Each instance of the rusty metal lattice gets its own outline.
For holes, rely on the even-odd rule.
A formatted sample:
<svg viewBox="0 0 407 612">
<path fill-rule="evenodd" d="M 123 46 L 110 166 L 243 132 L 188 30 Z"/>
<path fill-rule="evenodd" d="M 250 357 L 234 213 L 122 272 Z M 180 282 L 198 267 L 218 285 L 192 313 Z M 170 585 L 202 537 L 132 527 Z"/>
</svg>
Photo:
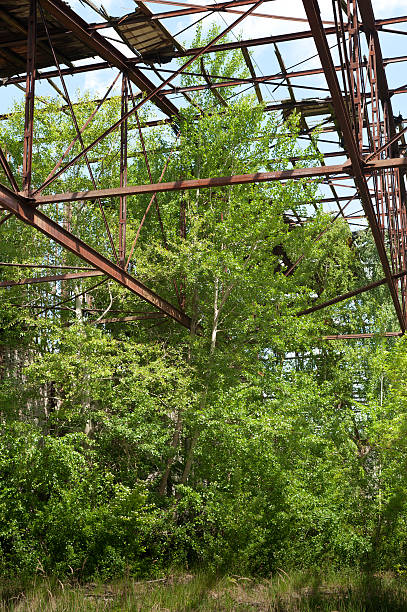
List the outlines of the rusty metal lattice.
<svg viewBox="0 0 407 612">
<path fill-rule="evenodd" d="M 337 204 L 340 215 L 352 224 L 364 217 L 369 224 L 384 274 L 383 279 L 298 314 L 306 314 L 383 284 L 388 285 L 402 335 L 407 325 L 407 246 L 405 128 L 403 116 L 395 117 L 392 97 L 407 93 L 407 85 L 390 87 L 385 67 L 407 61 L 407 56 L 384 57 L 379 32 L 387 32 L 397 36 L 406 32 L 392 29 L 395 24 L 407 23 L 407 16 L 375 18 L 372 0 L 332 0 L 332 19 L 322 19 L 318 0 L 303 0 L 306 17 L 276 15 L 266 11 L 272 4 L 271 0 L 236 0 L 199 4 L 169 0 L 136 1 L 137 11 L 121 16 L 111 16 L 88 0 L 82 2 L 93 7 L 99 15 L 99 22 L 88 23 L 63 0 L 0 0 L 0 87 L 25 84 L 25 114 L 21 178 L 14 175 L 5 152 L 0 147 L 0 163 L 9 185 L 0 185 L 0 204 L 6 213 L 0 220 L 0 226 L 13 215 L 38 230 L 92 266 L 88 271 L 2 282 L 1 286 L 65 280 L 103 274 L 119 283 L 158 309 L 157 317 L 170 317 L 190 329 L 192 319 L 184 312 L 185 302 L 182 281 L 174 285 L 178 306 L 174 306 L 146 287 L 128 272 L 129 263 L 141 228 L 153 202 L 160 224 L 165 247 L 166 241 L 157 195 L 161 192 L 322 176 L 333 197 L 323 197 L 320 201 Z M 318 167 L 189 180 L 163 181 L 168 158 L 158 183 L 153 182 L 138 113 L 147 100 L 155 104 L 163 118 L 148 124 L 176 123 L 179 112 L 174 94 L 194 104 L 192 93 L 208 89 L 222 106 L 228 105 L 222 94 L 225 87 L 243 87 L 252 86 L 260 103 L 265 101 L 264 111 L 281 112 L 285 118 L 294 110 L 301 112 L 301 136 L 308 139 L 311 129 L 306 121 L 312 118 L 320 120 L 322 136 L 333 134 L 336 138 L 336 150 L 324 152 L 324 164 Z M 64 99 L 63 113 L 69 111 L 77 136 L 39 187 L 32 189 L 33 131 L 37 79 L 46 79 Z M 71 233 L 69 224 L 62 227 L 39 209 L 45 204 L 71 202 L 93 200 L 98 203 L 115 263 Z M 102 70 L 113 66 L 119 73 L 84 125 L 80 126 L 64 80 L 66 76 Z M 234 21 L 204 47 L 185 49 L 163 24 L 174 18 L 216 14 L 229 16 Z M 93 174 L 89 155 L 104 138 L 116 130 L 120 132 L 120 165 L 119 188 L 99 189 Z M 121 83 L 121 117 L 86 147 L 81 134 L 109 95 L 119 78 Z M 250 78 L 234 78 L 208 74 L 204 60 L 205 54 L 241 48 Z M 294 24 L 296 29 L 286 33 L 257 38 L 221 42 L 223 37 L 250 17 L 267 21 L 278 20 Z M 132 186 L 128 181 L 128 131 L 130 117 L 136 118 L 150 184 Z M 320 65 L 309 69 L 287 68 L 278 45 L 313 39 Z M 64 172 L 80 160 L 84 160 L 94 189 L 43 195 Z M 151 198 L 130 250 L 126 240 L 127 196 L 151 193 Z M 248 50 L 266 45 L 278 60 L 279 71 L 259 74 Z M 199 57 L 202 84 L 188 86 L 176 86 L 178 77 Z M 102 199 L 118 197 L 118 236 L 113 236 L 105 215 Z M 288 99 L 266 100 L 265 86 L 287 88 Z M 128 58 L 106 33 L 112 30 L 133 54 Z M 345 214 L 345 209 L 356 199 L 364 210 Z M 185 58 L 183 65 L 175 70 L 165 66 L 175 58 Z M 337 185 L 354 187 L 351 195 L 338 195 Z M 72 147 L 79 142 L 80 152 L 64 162 Z M 300 98 L 303 90 L 319 93 L 319 97 Z M 315 75 L 325 78 L 326 87 L 315 86 Z M 286 272 L 291 274 L 302 259 L 303 255 Z M 329 161 L 341 156 L 346 160 L 334 165 Z M 335 37 L 334 54 L 327 38 Z M 53 81 L 58 76 L 63 92 Z M 101 322 L 117 322 L 121 319 L 102 319 Z M 152 73 L 159 81 L 149 79 Z M 139 88 L 135 96 L 132 87 Z"/>
</svg>

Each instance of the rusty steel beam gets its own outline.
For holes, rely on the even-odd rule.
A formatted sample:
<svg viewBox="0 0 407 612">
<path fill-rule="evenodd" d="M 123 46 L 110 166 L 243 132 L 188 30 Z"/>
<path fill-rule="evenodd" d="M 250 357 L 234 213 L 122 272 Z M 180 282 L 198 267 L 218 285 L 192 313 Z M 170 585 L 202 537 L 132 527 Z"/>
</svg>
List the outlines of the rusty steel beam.
<svg viewBox="0 0 407 612">
<path fill-rule="evenodd" d="M 208 87 L 211 91 L 215 97 L 220 103 L 222 106 L 227 107 L 228 105 L 227 101 L 224 99 L 220 93 L 217 88 L 213 88 L 212 86 L 212 82 L 210 76 L 206 70 L 203 57 L 201 57 L 200 60 L 200 64 L 201 68 L 202 76 L 206 82 Z"/>
<path fill-rule="evenodd" d="M 232 41 L 214 46 L 209 52 L 225 51 L 240 48 L 243 46 L 247 47 L 256 46 L 273 43 L 279 43 L 300 40 L 307 38 L 313 38 L 312 30 L 303 30 L 305 31 L 294 32 L 249 40 L 240 40 Z M 376 28 L 380 28 L 388 24 L 397 23 L 401 23 L 407 21 L 407 15 L 394 18 L 386 19 L 379 19 L 375 21 Z M 182 52 L 174 52 L 170 57 L 184 57 L 196 52 L 202 48 L 196 47 L 194 48 L 189 48 Z M 336 30 L 335 26 L 328 27 L 324 28 L 321 24 L 321 30 L 326 36 L 336 34 Z M 363 32 L 363 23 L 360 28 Z"/>
<path fill-rule="evenodd" d="M 325 73 L 322 67 L 302 70 L 281 72 L 268 75 L 256 76 L 249 78 L 237 78 L 231 77 L 229 78 L 218 75 L 209 75 L 213 78 L 222 78 L 226 80 L 211 83 L 211 87 L 216 88 L 229 87 L 253 83 L 254 84 L 274 84 L 274 81 L 280 81 L 286 79 L 300 78 L 318 75 Z M 196 91 L 207 89 L 207 85 L 195 85 L 197 86 L 176 87 L 176 93 L 180 93 Z M 383 59 L 383 66 L 389 65 L 393 63 L 399 63 L 407 61 L 407 55 Z M 174 89 L 160 91 L 160 95 L 167 95 L 174 94 Z M 319 99 L 299 101 L 299 103 L 306 102 L 316 104 L 320 101 Z M 339 65 L 334 66 L 335 71 L 340 72 L 343 68 Z M 328 97 L 321 100 L 322 103 L 328 103 L 332 100 Z M 360 64 L 362 68 L 366 66 L 366 62 L 362 61 Z M 292 87 L 300 87 L 299 85 L 291 84 Z M 395 90 L 390 90 L 389 95 L 393 92 Z M 308 89 L 314 89 L 312 86 Z M 246 48 L 242 46 L 242 50 Z M 307 88 L 304 84 L 303 88 Z"/>
<path fill-rule="evenodd" d="M 0 287 L 7 287 L 41 283 L 45 283 L 57 281 L 62 281 L 83 278 L 99 276 L 103 276 L 105 274 L 103 272 L 96 270 L 91 270 L 87 272 L 68 273 L 59 275 L 55 275 L 39 277 L 23 278 L 25 279 L 0 281 Z"/>
<path fill-rule="evenodd" d="M 404 333 L 406 322 L 402 310 L 398 295 L 396 283 L 393 277 L 382 234 L 380 230 L 364 172 L 363 162 L 360 158 L 358 144 L 355 139 L 350 121 L 349 114 L 342 95 L 326 36 L 323 29 L 320 12 L 317 0 L 302 0 L 314 39 L 317 50 L 331 94 L 337 120 L 343 135 L 344 144 L 352 164 L 352 170 L 356 186 L 360 196 L 361 202 L 370 226 L 377 250 L 389 288 L 395 309 L 402 330 Z"/>
<path fill-rule="evenodd" d="M 376 337 L 399 337 L 403 336 L 403 332 L 394 332 L 372 333 L 363 333 L 347 334 L 331 335 L 323 336 L 321 340 L 338 340 L 361 339 L 366 339 Z"/>
<path fill-rule="evenodd" d="M 154 84 L 138 68 L 129 66 L 125 56 L 114 46 L 97 32 L 90 30 L 88 24 L 66 4 L 60 0 L 40 0 L 41 6 L 61 25 L 67 28 L 78 38 L 98 55 L 102 58 L 107 61 L 109 65 L 114 66 L 124 73 L 142 91 L 152 94 L 150 97 L 160 110 L 170 117 L 174 116 L 178 116 L 178 109 L 170 101 L 158 99 L 153 93 L 156 88 Z"/>
<path fill-rule="evenodd" d="M 10 262 L 0 262 L 0 267 L 36 268 L 45 269 L 59 269 L 78 270 L 95 271 L 88 267 L 74 266 L 61 265 L 41 264 L 26 264 Z"/>
<path fill-rule="evenodd" d="M 374 50 L 378 96 L 382 105 L 385 124 L 387 128 L 386 135 L 389 139 L 390 151 L 389 156 L 394 157 L 399 155 L 398 137 L 403 134 L 403 129 L 397 134 L 394 115 L 388 83 L 383 61 L 383 57 L 379 38 L 376 26 L 371 0 L 359 0 L 358 4 L 368 45 L 372 44 Z M 398 184 L 398 190 L 394 192 L 389 220 L 389 236 L 392 246 L 393 261 L 401 256 L 404 262 L 406 255 L 406 223 L 405 212 L 407 196 L 404 179 L 405 170 L 395 174 L 393 178 Z M 406 287 L 404 283 L 402 294 L 402 301 L 404 309 L 404 315 L 407 322 L 406 299 Z M 397 235 L 399 231 L 401 235 L 401 241 Z M 397 229 L 393 227 L 396 220 Z M 380 146 L 376 153 L 380 152 Z M 389 191 L 384 187 L 384 191 Z"/>
<path fill-rule="evenodd" d="M 151 14 L 151 20 L 156 20 L 166 18 L 180 17 L 203 12 L 224 11 L 230 9 L 234 13 L 233 8 L 250 4 L 254 4 L 256 0 L 232 0 L 228 2 L 221 2 L 211 5 L 203 5 L 199 6 L 190 4 L 184 9 L 180 9 L 172 11 L 168 11 L 160 13 Z M 242 14 L 242 11 L 238 11 L 239 14 Z M 264 0 L 267 2 L 271 0 Z"/>
<path fill-rule="evenodd" d="M 158 0 L 145 0 L 145 2 L 172 5 L 184 6 L 188 8 L 171 11 L 166 11 L 159 13 L 154 13 L 151 17 L 152 20 L 157 20 L 178 17 L 191 15 L 202 12 L 210 12 L 214 13 L 219 12 L 223 12 L 235 14 L 243 14 L 243 11 L 234 9 L 235 6 L 241 6 L 254 3 L 255 0 L 247 1 L 224 2 L 216 4 L 199 6 L 191 4 L 168 2 L 161 2 Z M 267 13 L 262 13 L 254 12 L 251 17 L 257 17 L 288 21 L 306 23 L 308 22 L 305 18 L 290 16 L 274 15 Z M 329 21 L 324 21 L 324 24 L 331 25 L 335 22 Z"/>
<path fill-rule="evenodd" d="M 30 0 L 30 4 L 28 24 L 27 53 L 27 65 L 26 78 L 25 101 L 24 138 L 23 157 L 22 180 L 22 190 L 27 195 L 31 192 L 32 155 L 33 143 L 33 127 L 34 115 L 35 93 L 36 67 L 37 23 L 37 0 Z"/>
<path fill-rule="evenodd" d="M 63 76 L 78 74 L 112 68 L 108 62 L 96 62 L 93 63 L 61 69 Z M 265 45 L 280 42 L 279 36 L 273 36 L 255 39 L 240 41 L 236 48 L 242 49 L 260 45 Z M 287 72 L 287 76 L 291 78 L 300 78 L 324 73 L 322 68 L 314 68 L 312 69 Z M 25 82 L 27 76 L 23 75 L 20 75 L 7 78 L 2 82 L 3 86 L 10 85 L 14 85 Z M 227 77 L 224 86 L 228 86 L 250 83 L 253 79 L 242 79 Z M 399 63 L 407 61 L 407 56 L 403 55 L 383 59 L 383 65 L 386 66 L 393 63 Z M 256 83 L 260 83 L 264 80 L 279 80 L 285 77 L 282 73 L 277 73 L 260 77 L 256 77 Z M 54 69 L 39 73 L 36 79 L 49 79 L 58 76 L 58 71 Z M 130 69 L 143 62 L 143 59 L 130 59 L 126 58 L 126 63 Z M 176 90 L 172 89 L 165 92 L 160 92 L 160 95 L 172 95 L 176 92 L 189 91 L 184 88 L 176 88 Z M 398 89 L 391 89 L 390 94 L 400 93 Z M 209 75 L 213 78 L 226 78 L 222 76 Z M 335 70 L 340 71 L 342 66 L 336 65 Z M 0 119 L 8 117 L 6 115 L 0 115 Z M 361 66 L 366 66 L 365 62 L 361 62 Z M 216 45 L 217 48 L 223 45 Z M 167 69 L 162 71 L 170 72 Z"/>
<path fill-rule="evenodd" d="M 34 208 L 28 199 L 16 194 L 4 186 L 0 184 L 0 204 L 23 222 L 40 231 L 48 237 L 91 265 L 161 311 L 190 330 L 192 324 L 190 317 L 148 288 L 117 265 L 113 263 L 73 234 L 60 226 L 54 221 L 41 212 Z"/>
<path fill-rule="evenodd" d="M 263 102 L 263 98 L 261 90 L 259 83 L 255 82 L 255 80 L 257 77 L 253 64 L 250 54 L 247 48 L 243 46 L 241 50 L 246 64 L 253 80 L 254 86 L 259 103 L 262 104 Z"/>
<path fill-rule="evenodd" d="M 6 156 L 0 145 L 0 163 L 14 191 L 17 192 L 19 191 L 19 188 L 11 168 L 9 164 Z"/>
<path fill-rule="evenodd" d="M 157 319 L 166 318 L 165 314 L 157 312 L 150 312 L 141 314 L 128 316 L 120 318 L 117 317 L 113 318 L 109 318 L 98 320 L 92 321 L 87 322 L 93 324 L 104 324 L 117 323 L 137 321 L 144 320 Z"/>
<path fill-rule="evenodd" d="M 389 114 L 388 118 L 390 131 L 390 136 L 393 138 L 396 132 L 391 102 L 391 98 L 384 66 L 384 60 L 377 31 L 372 5 L 370 0 L 358 0 L 358 5 L 363 25 L 363 30 L 366 36 L 368 45 L 370 36 L 373 39 L 376 59 L 377 81 L 379 96 L 383 106 L 388 106 L 389 110 Z M 397 149 L 393 145 L 392 152 L 392 156 L 397 155 Z"/>
<path fill-rule="evenodd" d="M 386 277 L 379 280 L 368 284 L 362 287 L 343 294 L 325 302 L 303 310 L 296 314 L 297 317 L 306 315 L 326 308 L 330 306 L 341 302 L 350 298 L 371 290 L 377 287 L 387 284 L 388 282 Z M 407 270 L 402 272 L 391 276 L 395 280 L 403 277 L 407 274 Z"/>
<path fill-rule="evenodd" d="M 149 17 L 154 21 L 170 17 L 185 16 L 199 12 L 228 12 L 234 14 L 243 14 L 243 11 L 238 10 L 234 10 L 234 7 L 253 4 L 255 0 L 245 1 L 240 0 L 215 4 L 199 6 L 195 4 L 180 2 L 176 2 L 165 0 L 144 0 L 144 4 L 149 3 L 164 5 L 180 6 L 187 9 L 181 13 L 177 11 L 168 11 L 160 13 L 150 13 Z M 111 18 L 109 21 L 89 24 L 91 29 L 98 30 L 113 27 L 119 23 L 129 25 L 133 23 L 140 23 L 140 16 L 136 13 L 127 15 L 123 18 Z M 255 17 L 267 18 L 271 19 L 307 23 L 305 18 L 290 16 L 274 15 L 267 13 L 256 13 L 251 14 Z M 324 21 L 324 24 L 332 25 L 333 21 Z M 268 2 L 273 0 L 264 0 Z"/>
<path fill-rule="evenodd" d="M 72 68 L 63 68 L 61 73 L 65 76 L 69 76 L 89 72 L 111 68 L 111 66 L 106 60 L 101 62 L 97 62 L 75 66 Z M 17 75 L 3 79 L 2 86 L 13 85 L 24 83 L 26 79 L 25 75 Z M 58 77 L 58 70 L 52 69 L 38 74 L 37 80 Z"/>
<path fill-rule="evenodd" d="M 328 166 L 320 166 L 312 168 L 296 168 L 288 170 L 269 172 L 260 172 L 249 174 L 197 179 L 181 179 L 171 182 L 140 185 L 129 185 L 125 187 L 109 188 L 104 189 L 72 192 L 54 194 L 36 197 L 31 200 L 36 206 L 51 203 L 94 199 L 98 197 L 103 198 L 108 198 L 127 195 L 188 190 L 194 189 L 209 188 L 266 182 L 291 180 L 308 178 L 314 179 L 335 174 L 353 174 L 353 168 L 348 162 L 344 164 Z M 407 158 L 396 158 L 383 160 L 373 160 L 366 165 L 365 170 L 367 175 L 384 168 L 407 167 Z"/>
<path fill-rule="evenodd" d="M 248 47 L 261 46 L 273 43 L 277 43 L 288 42 L 312 38 L 313 35 L 311 30 L 303 30 L 305 31 L 294 32 L 245 40 L 235 40 L 222 43 L 213 46 L 210 50 L 206 51 L 210 53 L 240 49 L 243 47 Z M 168 53 L 168 57 L 171 58 L 186 57 L 201 51 L 204 52 L 204 47 L 194 47 L 181 51 L 177 51 L 172 53 Z M 326 35 L 332 35 L 336 33 L 336 28 L 333 26 L 325 28 L 322 28 Z M 163 54 L 164 59 L 167 55 Z"/>
<path fill-rule="evenodd" d="M 127 217 L 127 200 L 126 196 L 121 196 L 119 200 L 119 258 L 121 267 L 125 267 L 126 255 L 126 239 Z M 127 185 L 128 156 L 128 121 L 126 120 L 121 124 L 120 131 L 120 187 L 123 187 Z M 123 75 L 122 80 L 121 103 L 121 117 L 128 112 L 128 85 L 127 78 Z"/>
<path fill-rule="evenodd" d="M 392 145 L 398 141 L 407 131 L 407 126 L 401 130 L 394 135 L 391 139 L 386 142 L 380 147 L 377 149 L 363 161 L 368 162 L 372 159 L 376 157 L 382 152 L 389 148 Z M 398 146 L 396 150 L 398 153 Z"/>
<path fill-rule="evenodd" d="M 407 15 L 378 19 L 375 21 L 376 27 L 380 29 L 388 25 L 392 25 L 402 23 L 407 21 Z M 118 23 L 123 21 L 122 18 L 112 18 L 108 21 L 102 22 L 96 22 L 89 24 L 89 30 L 97 30 L 110 28 Z M 307 22 L 309 21 L 303 18 L 288 16 L 272 15 L 267 14 L 267 17 L 284 20 L 295 21 Z M 185 6 L 185 3 L 155 0 L 144 0 L 144 2 L 163 4 L 170 4 L 174 5 Z M 139 16 L 135 14 L 126 16 L 125 21 L 126 24 L 137 23 L 139 22 Z M 197 5 L 189 5 L 194 8 L 197 8 Z M 335 23 L 333 22 L 329 22 L 323 21 L 323 23 Z M 219 7 L 219 4 L 213 6 Z M 232 6 L 230 2 L 230 6 Z"/>
</svg>

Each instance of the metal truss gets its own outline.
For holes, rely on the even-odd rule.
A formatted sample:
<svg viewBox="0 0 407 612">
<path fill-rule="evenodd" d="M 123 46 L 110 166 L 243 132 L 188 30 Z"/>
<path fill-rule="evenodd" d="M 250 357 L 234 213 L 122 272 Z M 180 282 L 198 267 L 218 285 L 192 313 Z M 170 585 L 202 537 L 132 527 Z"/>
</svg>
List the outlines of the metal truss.
<svg viewBox="0 0 407 612">
<path fill-rule="evenodd" d="M 181 280 L 174 288 L 178 305 L 174 306 L 141 283 L 128 271 L 135 244 L 150 207 L 154 204 L 166 247 L 165 232 L 157 200 L 157 193 L 243 184 L 323 177 L 333 195 L 320 201 L 336 203 L 339 215 L 354 225 L 357 218 L 365 218 L 371 230 L 384 275 L 383 279 L 298 313 L 301 317 L 384 284 L 388 286 L 400 327 L 393 335 L 404 334 L 407 322 L 407 232 L 405 175 L 407 164 L 404 119 L 394 115 L 392 97 L 407 93 L 406 84 L 389 87 L 385 66 L 407 61 L 407 56 L 383 57 L 379 33 L 407 34 L 391 27 L 407 21 L 407 16 L 376 19 L 371 0 L 332 0 L 332 20 L 322 20 L 318 0 L 303 0 L 306 18 L 274 15 L 264 9 L 273 5 L 269 0 L 233 0 L 197 5 L 182 1 L 152 0 L 137 2 L 138 10 L 128 15 L 111 17 L 100 11 L 103 21 L 88 23 L 62 0 L 23 0 L 17 4 L 0 0 L 0 74 L 2 87 L 25 84 L 25 113 L 21 177 L 14 175 L 5 152 L 0 147 L 0 163 L 9 184 L 0 186 L 0 205 L 7 214 L 0 221 L 0 226 L 12 216 L 35 228 L 91 266 L 82 272 L 72 272 L 0 282 L 0 287 L 67 280 L 103 275 L 115 281 L 155 307 L 158 311 L 119 318 L 101 318 L 97 324 L 170 317 L 190 330 L 193 322 L 186 312 Z M 223 88 L 251 86 L 267 112 L 281 112 L 285 119 L 294 109 L 301 114 L 301 137 L 309 138 L 311 129 L 306 121 L 311 117 L 320 121 L 323 135 L 333 133 L 336 150 L 324 154 L 324 164 L 317 167 L 259 173 L 162 182 L 170 155 L 158 182 L 153 181 L 143 135 L 146 126 L 168 123 L 176 127 L 179 110 L 173 98 L 175 93 L 194 103 L 192 95 L 195 91 L 209 90 L 221 105 L 227 104 L 222 95 Z M 70 115 L 77 136 L 39 187 L 32 187 L 32 170 L 36 88 L 37 79 L 46 79 L 63 97 L 61 111 Z M 121 79 L 121 117 L 86 147 L 82 135 L 112 90 L 112 84 L 85 124 L 79 126 L 65 80 L 65 76 L 102 70 L 113 66 L 119 73 L 115 80 Z M 114 260 L 110 260 L 40 210 L 46 204 L 83 202 L 88 200 L 97 202 Z M 204 47 L 184 49 L 165 27 L 167 20 L 193 15 L 212 15 L 216 13 L 232 15 L 234 21 Z M 249 78 L 229 78 L 208 73 L 202 60 L 200 72 L 191 73 L 202 78 L 202 84 L 181 88 L 177 79 L 196 60 L 206 55 L 240 48 L 250 74 Z M 92 172 L 91 155 L 99 143 L 116 129 L 120 134 L 120 168 L 119 187 L 100 189 Z M 271 23 L 275 19 L 294 23 L 298 30 L 266 37 L 223 42 L 222 37 L 250 16 Z M 307 39 L 314 41 L 320 65 L 312 69 L 288 70 L 277 45 Z M 128 184 L 128 135 L 130 118 L 136 122 L 150 183 L 143 185 Z M 94 188 L 64 193 L 48 193 L 57 179 L 78 162 L 85 163 Z M 127 245 L 127 197 L 137 194 L 152 194 L 133 245 Z M 277 56 L 279 71 L 258 75 L 248 49 L 265 45 Z M 116 197 L 118 201 L 118 237 L 114 236 L 105 215 L 102 203 Z M 163 118 L 141 125 L 138 112 L 148 102 L 154 103 Z M 111 42 L 105 31 L 113 28 L 118 38 L 134 52 L 130 58 Z M 266 100 L 264 86 L 288 90 L 289 99 Z M 360 202 L 363 214 L 344 214 L 345 208 L 354 200 Z M 338 195 L 335 180 L 352 187 L 353 196 Z M 163 67 L 174 58 L 186 58 L 178 70 Z M 146 4 L 165 6 L 168 10 L 155 13 L 150 11 Z M 327 86 L 315 86 L 314 75 L 323 75 Z M 370 334 L 348 334 L 325 339 L 366 337 Z M 334 166 L 326 162 L 333 157 L 342 157 L 346 160 Z M 66 162 L 66 157 L 75 144 L 81 150 Z M 301 91 L 315 92 L 319 97 L 300 98 Z M 286 271 L 289 276 L 303 259 L 303 255 Z M 53 81 L 58 76 L 62 90 Z"/>
</svg>

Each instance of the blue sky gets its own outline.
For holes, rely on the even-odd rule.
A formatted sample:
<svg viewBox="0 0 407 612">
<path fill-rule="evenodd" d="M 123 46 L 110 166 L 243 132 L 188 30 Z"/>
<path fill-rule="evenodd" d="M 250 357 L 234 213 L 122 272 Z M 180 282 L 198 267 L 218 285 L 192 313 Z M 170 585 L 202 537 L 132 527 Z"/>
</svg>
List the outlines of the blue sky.
<svg viewBox="0 0 407 612">
<path fill-rule="evenodd" d="M 284 33 L 302 29 L 308 29 L 307 23 L 298 23 L 276 19 L 249 17 L 235 31 L 237 35 L 241 34 L 245 38 L 253 38 Z M 103 93 L 115 74 L 113 69 L 67 78 L 73 98 L 77 89 L 89 89 L 98 94 Z M 305 14 L 301 0 L 275 0 L 264 4 L 257 11 L 267 14 L 293 16 L 305 19 Z M 315 54 L 315 47 L 311 38 L 293 43 L 282 43 L 281 48 L 287 67 Z M 278 66 L 271 46 L 252 47 L 253 58 L 258 67 L 259 73 L 268 74 L 278 71 Z M 376 18 L 405 14 L 407 10 L 406 0 L 373 0 Z M 407 40 L 404 36 L 391 34 L 381 34 L 381 42 L 385 56 L 395 56 L 404 54 L 403 49 Z M 114 17 L 136 10 L 133 0 L 103 0 L 103 6 Z M 175 34 L 195 21 L 201 15 L 192 15 L 182 18 L 173 18 L 162 21 L 169 31 Z M 8 110 L 13 99 L 21 99 L 21 93 L 15 86 L 3 88 L 0 100 L 0 113 Z M 96 13 L 77 0 L 68 0 L 68 4 L 89 22 L 101 20 Z M 236 19 L 238 15 L 224 14 L 205 17 L 202 23 L 207 30 L 214 21 L 224 28 Z M 386 69 L 392 84 L 399 84 L 403 64 L 389 65 Z M 322 18 L 332 22 L 331 0 L 320 0 Z M 147 3 L 153 12 L 162 12 L 178 8 L 166 5 Z M 193 37 L 194 27 L 179 37 L 180 41 L 188 45 Z M 300 65 L 305 69 L 319 66 L 318 59 L 314 58 Z M 312 85 L 324 87 L 324 77 L 315 75 Z M 39 93 L 53 92 L 46 83 L 40 82 L 38 89 Z M 131 53 L 126 46 L 119 44 L 118 48 L 129 57 Z M 199 5 L 210 0 L 188 0 L 193 4 Z M 396 29 L 407 31 L 407 24 L 397 24 Z M 395 106 L 401 110 L 403 102 L 395 99 Z M 117 37 L 111 29 L 103 32 L 109 36 Z M 100 0 L 94 0 L 95 4 L 100 6 Z M 275 99 L 282 97 L 279 92 Z M 267 90 L 263 89 L 266 97 Z M 333 37 L 330 42 L 334 43 Z"/>
</svg>

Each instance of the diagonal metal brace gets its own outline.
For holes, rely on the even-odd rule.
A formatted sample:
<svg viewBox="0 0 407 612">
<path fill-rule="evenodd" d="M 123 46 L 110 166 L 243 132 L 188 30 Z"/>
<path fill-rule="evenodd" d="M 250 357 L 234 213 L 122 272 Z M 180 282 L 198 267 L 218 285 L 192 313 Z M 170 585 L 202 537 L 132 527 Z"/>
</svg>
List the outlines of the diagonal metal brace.
<svg viewBox="0 0 407 612">
<path fill-rule="evenodd" d="M 32 205 L 31 200 L 13 192 L 0 183 L 0 204 L 22 221 L 40 231 L 52 240 L 58 243 L 86 262 L 90 264 L 111 278 L 185 327 L 191 329 L 192 322 L 190 317 L 152 291 L 117 265 L 111 262 L 92 247 L 62 227 Z"/>
</svg>

